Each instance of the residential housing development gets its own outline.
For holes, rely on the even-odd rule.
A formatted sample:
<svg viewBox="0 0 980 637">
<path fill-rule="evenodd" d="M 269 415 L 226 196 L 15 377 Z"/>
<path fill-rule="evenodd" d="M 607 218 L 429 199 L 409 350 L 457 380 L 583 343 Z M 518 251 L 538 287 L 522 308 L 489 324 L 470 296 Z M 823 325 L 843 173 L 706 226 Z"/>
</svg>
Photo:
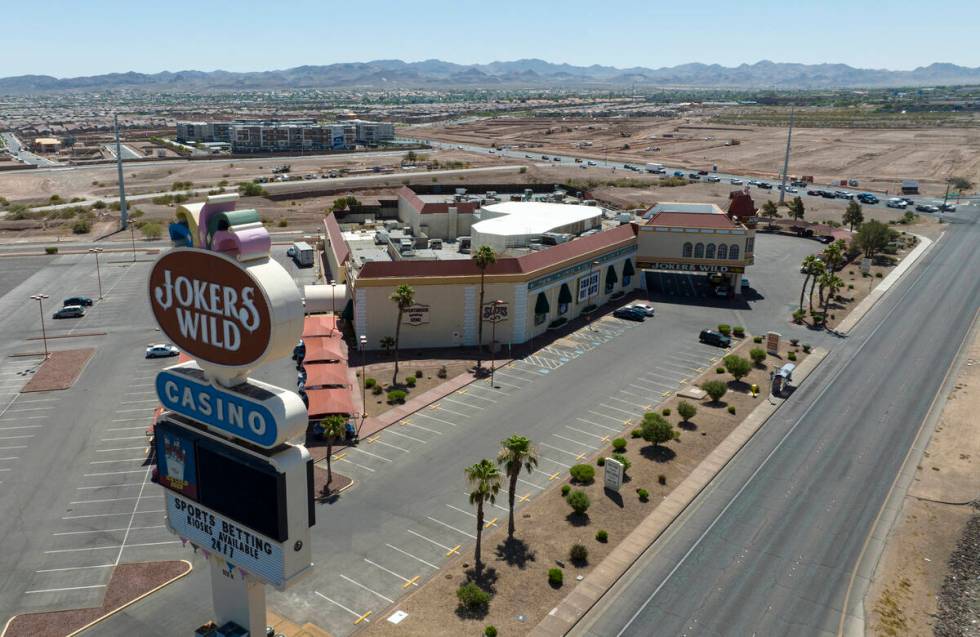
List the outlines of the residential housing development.
<svg viewBox="0 0 980 637">
<path fill-rule="evenodd" d="M 389 122 L 372 122 L 360 120 L 352 120 L 340 123 L 321 123 L 311 119 L 281 120 L 256 120 L 241 119 L 230 121 L 178 121 L 176 125 L 176 138 L 179 143 L 228 144 L 231 151 L 237 153 L 291 151 L 316 151 L 349 149 L 358 144 L 372 146 L 394 139 L 394 125 Z"/>
</svg>

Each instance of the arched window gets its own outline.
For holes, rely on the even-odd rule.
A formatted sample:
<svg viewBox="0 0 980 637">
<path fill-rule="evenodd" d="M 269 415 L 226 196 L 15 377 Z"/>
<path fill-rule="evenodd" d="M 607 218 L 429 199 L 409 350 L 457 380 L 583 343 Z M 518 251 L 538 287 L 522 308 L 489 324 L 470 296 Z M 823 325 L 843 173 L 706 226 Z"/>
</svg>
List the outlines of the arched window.
<svg viewBox="0 0 980 637">
<path fill-rule="evenodd" d="M 704 258 L 704 244 L 698 242 L 695 247 L 694 258 Z"/>
<path fill-rule="evenodd" d="M 691 242 L 687 242 L 683 245 L 682 258 L 689 258 L 692 256 L 693 246 Z"/>
<path fill-rule="evenodd" d="M 728 249 L 726 244 L 719 244 L 717 252 L 717 259 L 722 260 L 728 258 Z"/>
<path fill-rule="evenodd" d="M 707 245 L 706 254 L 706 259 L 715 259 L 715 248 L 716 250 L 715 244 L 712 243 Z"/>
<path fill-rule="evenodd" d="M 737 244 L 732 244 L 729 249 L 729 253 L 728 258 L 731 260 L 738 260 L 739 256 L 739 248 Z"/>
</svg>

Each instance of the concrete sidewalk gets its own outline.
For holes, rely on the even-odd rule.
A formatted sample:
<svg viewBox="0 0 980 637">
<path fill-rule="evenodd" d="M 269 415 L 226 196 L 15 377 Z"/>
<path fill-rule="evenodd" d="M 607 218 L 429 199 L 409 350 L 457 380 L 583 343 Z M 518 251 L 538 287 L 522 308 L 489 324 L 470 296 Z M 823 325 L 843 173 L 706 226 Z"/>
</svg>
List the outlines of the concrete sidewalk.
<svg viewBox="0 0 980 637">
<path fill-rule="evenodd" d="M 685 478 L 649 516 L 644 520 L 531 631 L 530 635 L 537 637 L 556 637 L 567 634 L 581 618 L 585 616 L 659 537 L 778 409 L 783 400 L 774 404 L 766 400 L 757 407 Z M 801 384 L 827 355 L 827 350 L 818 348 L 795 369 L 796 385 Z"/>
</svg>

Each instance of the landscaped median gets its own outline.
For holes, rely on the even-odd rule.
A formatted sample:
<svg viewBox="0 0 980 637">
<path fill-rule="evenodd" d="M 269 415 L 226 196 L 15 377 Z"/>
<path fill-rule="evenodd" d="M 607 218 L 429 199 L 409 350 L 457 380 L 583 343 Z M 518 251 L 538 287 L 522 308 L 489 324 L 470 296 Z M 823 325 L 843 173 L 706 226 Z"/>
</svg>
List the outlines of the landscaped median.
<svg viewBox="0 0 980 637">
<path fill-rule="evenodd" d="M 599 598 L 699 492 L 781 403 L 768 397 L 770 373 L 794 357 L 799 363 L 794 380 L 803 379 L 825 353 L 784 342 L 775 356 L 766 353 L 763 345 L 747 337 L 730 352 L 720 351 L 717 363 L 692 382 L 712 391 L 717 398 L 670 397 L 643 416 L 623 421 L 623 436 L 597 429 L 591 434 L 603 438 L 609 447 L 571 469 L 548 475 L 553 485 L 517 513 L 515 538 L 507 542 L 505 514 L 483 533 L 483 573 L 474 573 L 472 547 L 440 569 L 439 574 L 396 606 L 408 615 L 397 624 L 378 621 L 365 630 L 369 633 L 400 635 L 444 635 L 479 634 L 491 625 L 501 634 L 564 634 Z M 603 489 L 603 464 L 606 457 L 616 457 L 626 465 L 626 480 L 618 493 Z M 488 600 L 476 588 L 459 597 L 460 587 L 470 581 L 490 595 Z M 505 477 L 496 503 L 506 505 L 508 484 Z M 519 487 L 518 498 L 534 495 Z M 651 404 L 663 396 L 651 396 Z"/>
</svg>

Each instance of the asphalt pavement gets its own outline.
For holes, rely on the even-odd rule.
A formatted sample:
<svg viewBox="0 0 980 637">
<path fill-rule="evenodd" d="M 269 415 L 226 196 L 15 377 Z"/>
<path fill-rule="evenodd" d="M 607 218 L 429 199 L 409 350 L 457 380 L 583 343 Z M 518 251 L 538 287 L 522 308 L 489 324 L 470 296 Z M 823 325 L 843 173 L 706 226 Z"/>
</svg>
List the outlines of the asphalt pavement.
<svg viewBox="0 0 980 637">
<path fill-rule="evenodd" d="M 16 158 L 25 163 L 35 165 L 41 167 L 51 167 L 60 166 L 60 164 L 26 150 L 18 138 L 13 133 L 5 132 L 0 134 L 3 136 L 8 151 Z"/>
<path fill-rule="evenodd" d="M 980 305 L 980 256 L 975 249 L 980 236 L 975 207 L 953 216 L 945 236 L 848 336 L 837 344 L 823 364 L 683 514 L 574 630 L 573 635 L 649 635 L 654 625 L 659 635 L 835 635 L 840 625 L 845 592 L 873 522 Z M 866 578 L 858 577 L 849 601 L 848 614 L 860 616 Z"/>
</svg>

